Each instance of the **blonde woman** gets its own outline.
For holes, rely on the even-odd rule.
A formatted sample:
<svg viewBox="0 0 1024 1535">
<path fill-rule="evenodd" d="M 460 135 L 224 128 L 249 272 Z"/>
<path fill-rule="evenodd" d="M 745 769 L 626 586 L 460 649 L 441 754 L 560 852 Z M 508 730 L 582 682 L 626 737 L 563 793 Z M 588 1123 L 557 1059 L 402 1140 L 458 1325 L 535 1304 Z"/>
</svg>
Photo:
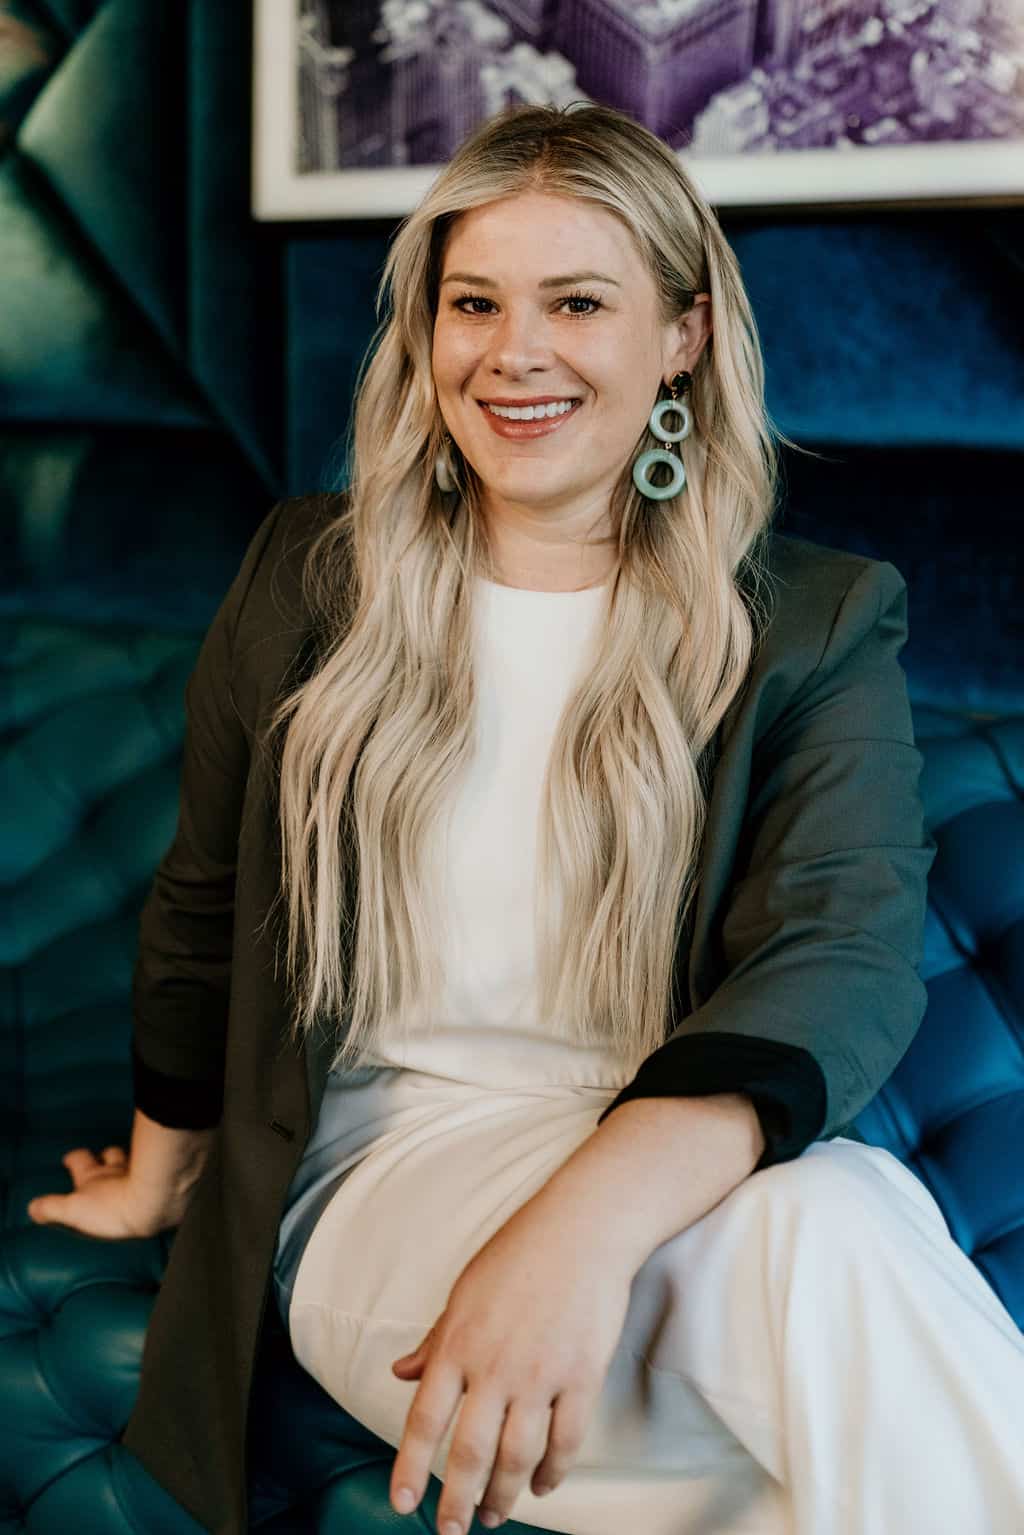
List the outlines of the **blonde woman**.
<svg viewBox="0 0 1024 1535">
<path fill-rule="evenodd" d="M 344 1408 L 397 1449 L 389 1489 L 395 1512 L 421 1509 L 431 1472 L 443 1481 L 436 1526 L 445 1535 L 515 1520 L 572 1535 L 893 1535 L 1015 1535 L 1024 1525 L 1024 1339 L 916 1176 L 851 1127 L 913 1040 L 927 1001 L 918 972 L 933 842 L 924 827 L 905 678 L 906 586 L 894 566 L 775 532 L 776 459 L 754 322 L 733 251 L 675 154 L 621 113 L 525 106 L 486 123 L 461 149 L 393 240 L 381 286 L 388 307 L 356 392 L 348 492 L 284 501 L 266 517 L 213 624 L 191 681 L 179 827 L 145 908 L 137 973 L 133 1148 L 82 1165 L 75 1214 L 150 1231 L 181 1223 L 149 1328 L 140 1394 L 122 1441 L 208 1529 L 247 1529 L 245 1435 L 254 1364 L 266 1326 L 285 1328 L 298 1361 Z"/>
</svg>

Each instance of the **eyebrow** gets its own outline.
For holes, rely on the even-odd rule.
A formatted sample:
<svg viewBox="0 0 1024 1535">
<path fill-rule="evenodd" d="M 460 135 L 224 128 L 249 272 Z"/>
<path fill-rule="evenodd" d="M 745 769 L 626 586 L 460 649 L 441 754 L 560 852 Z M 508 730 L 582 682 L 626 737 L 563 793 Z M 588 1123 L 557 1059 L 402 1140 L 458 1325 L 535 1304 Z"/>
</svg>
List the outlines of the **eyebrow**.
<svg viewBox="0 0 1024 1535">
<path fill-rule="evenodd" d="M 596 281 L 617 286 L 622 286 L 615 278 L 596 272 L 583 271 L 574 273 L 542 279 L 537 286 L 542 289 L 558 288 L 575 284 L 584 281 Z M 484 276 L 459 272 L 453 272 L 444 277 L 441 284 L 458 281 L 473 286 L 492 288 L 498 286 L 494 281 Z"/>
</svg>

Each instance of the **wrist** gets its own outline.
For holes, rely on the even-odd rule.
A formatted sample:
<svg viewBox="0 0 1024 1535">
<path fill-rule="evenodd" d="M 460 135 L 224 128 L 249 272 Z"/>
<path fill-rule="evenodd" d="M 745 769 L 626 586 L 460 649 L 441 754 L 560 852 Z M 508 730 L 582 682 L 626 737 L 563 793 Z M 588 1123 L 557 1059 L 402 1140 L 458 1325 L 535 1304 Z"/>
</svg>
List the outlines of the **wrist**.
<svg viewBox="0 0 1024 1535">
<path fill-rule="evenodd" d="M 618 1106 L 556 1171 L 541 1192 L 566 1218 L 585 1223 L 588 1234 L 608 1256 L 620 1258 L 637 1271 L 656 1248 L 704 1216 L 753 1171 L 765 1148 L 763 1129 L 751 1098 L 739 1092 L 695 1097 L 633 1098 Z"/>
<path fill-rule="evenodd" d="M 183 1215 L 195 1186 L 201 1177 L 218 1130 L 217 1126 L 201 1131 L 172 1130 L 152 1122 L 145 1138 L 133 1138 L 128 1176 L 136 1206 L 148 1220 L 161 1219 L 164 1225 L 176 1224 Z"/>
</svg>

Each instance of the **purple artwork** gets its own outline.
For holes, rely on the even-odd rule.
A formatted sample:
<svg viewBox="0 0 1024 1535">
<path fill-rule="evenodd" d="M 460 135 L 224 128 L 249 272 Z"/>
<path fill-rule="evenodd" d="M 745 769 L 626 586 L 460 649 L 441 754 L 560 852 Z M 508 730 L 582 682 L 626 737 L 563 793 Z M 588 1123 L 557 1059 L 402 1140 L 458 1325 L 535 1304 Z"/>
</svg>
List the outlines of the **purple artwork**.
<svg viewBox="0 0 1024 1535">
<path fill-rule="evenodd" d="M 508 105 L 597 101 L 623 110 L 676 150 L 711 203 L 756 206 L 883 201 L 1024 203 L 1024 0 L 255 0 L 253 210 L 255 218 L 330 218 L 399 214 L 415 206 L 442 165 L 477 126 Z"/>
<path fill-rule="evenodd" d="M 296 173 L 442 164 L 476 125 L 509 103 L 596 101 L 619 107 L 675 147 L 695 157 L 816 149 L 853 151 L 869 147 L 1019 139 L 1024 173 L 1024 8 L 1010 0 L 298 0 Z"/>
</svg>

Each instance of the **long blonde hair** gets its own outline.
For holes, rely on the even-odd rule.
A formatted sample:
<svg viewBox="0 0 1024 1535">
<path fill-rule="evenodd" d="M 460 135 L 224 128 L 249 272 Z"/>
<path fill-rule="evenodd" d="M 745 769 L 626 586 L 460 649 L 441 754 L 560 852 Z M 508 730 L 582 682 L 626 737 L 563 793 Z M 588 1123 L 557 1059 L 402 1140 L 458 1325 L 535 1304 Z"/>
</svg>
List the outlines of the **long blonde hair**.
<svg viewBox="0 0 1024 1535">
<path fill-rule="evenodd" d="M 755 324 L 736 260 L 712 212 L 666 144 L 624 114 L 602 105 L 512 107 L 484 124 L 462 145 L 392 241 L 377 296 L 377 327 L 360 371 L 348 437 L 350 485 L 305 557 L 301 586 L 320 637 L 315 670 L 276 707 L 266 739 L 279 732 L 281 885 L 277 900 L 287 906 L 287 974 L 294 1039 L 324 1020 L 337 1039 L 336 1068 L 363 1065 L 386 1020 L 430 1019 L 443 985 L 438 934 L 443 918 L 424 853 L 427 838 L 473 749 L 475 696 L 472 656 L 473 576 L 493 571 L 480 480 L 455 447 L 450 454 L 459 489 L 454 508 L 436 487 L 433 466 L 445 432 L 432 377 L 432 339 L 446 235 L 461 212 L 528 190 L 588 201 L 614 213 L 631 231 L 657 286 L 664 323 L 689 309 L 694 291 L 710 293 L 714 331 L 693 368 L 684 491 L 654 503 L 637 492 L 626 461 L 609 507 L 620 558 L 595 659 L 558 722 L 543 788 L 535 908 L 540 1018 L 554 1036 L 615 1051 L 636 1069 L 669 1033 L 675 951 L 694 896 L 706 810 L 712 737 L 745 680 L 771 616 L 766 544 L 777 493 L 777 454 L 764 400 L 764 370 Z M 635 452 L 660 445 L 645 426 Z"/>
</svg>

